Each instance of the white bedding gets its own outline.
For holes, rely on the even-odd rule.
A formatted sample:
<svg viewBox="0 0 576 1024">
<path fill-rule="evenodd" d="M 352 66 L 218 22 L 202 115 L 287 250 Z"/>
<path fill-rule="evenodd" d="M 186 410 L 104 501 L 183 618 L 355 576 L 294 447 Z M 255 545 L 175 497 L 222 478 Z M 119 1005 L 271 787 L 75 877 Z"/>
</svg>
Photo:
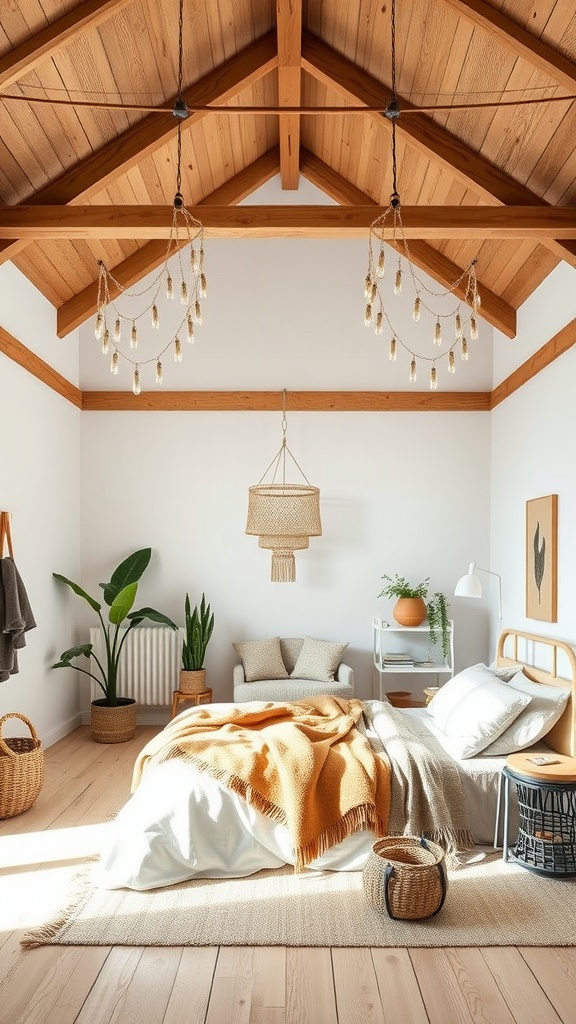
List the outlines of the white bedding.
<svg viewBox="0 0 576 1024">
<path fill-rule="evenodd" d="M 137 790 L 110 826 L 96 871 L 96 884 L 106 888 L 128 888 L 143 890 L 176 883 L 195 877 L 241 877 L 263 869 L 293 863 L 287 829 L 261 814 L 217 781 L 180 760 L 172 759 L 147 770 Z M 474 837 L 478 843 L 490 844 L 493 838 L 498 780 L 504 758 L 478 758 L 459 763 Z M 362 870 L 374 840 L 373 832 L 362 831 L 348 838 L 310 865 L 313 869 Z M 433 731 L 446 749 L 446 742 L 423 709 L 406 709 L 406 713 L 425 739 L 427 730 Z M 368 701 L 367 708 L 378 709 L 379 701 Z"/>
</svg>

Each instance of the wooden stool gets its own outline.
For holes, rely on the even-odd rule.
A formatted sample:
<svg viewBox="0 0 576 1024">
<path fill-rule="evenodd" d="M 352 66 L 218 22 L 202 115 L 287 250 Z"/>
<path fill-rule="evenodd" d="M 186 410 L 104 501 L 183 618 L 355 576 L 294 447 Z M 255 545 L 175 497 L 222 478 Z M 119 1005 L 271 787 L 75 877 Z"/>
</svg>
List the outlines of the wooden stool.
<svg viewBox="0 0 576 1024">
<path fill-rule="evenodd" d="M 174 718 L 178 711 L 178 705 L 182 702 L 191 702 L 196 706 L 206 703 L 212 702 L 212 689 L 207 689 L 202 691 L 194 693 L 185 693 L 178 690 L 173 691 L 172 709 L 171 718 Z"/>
</svg>

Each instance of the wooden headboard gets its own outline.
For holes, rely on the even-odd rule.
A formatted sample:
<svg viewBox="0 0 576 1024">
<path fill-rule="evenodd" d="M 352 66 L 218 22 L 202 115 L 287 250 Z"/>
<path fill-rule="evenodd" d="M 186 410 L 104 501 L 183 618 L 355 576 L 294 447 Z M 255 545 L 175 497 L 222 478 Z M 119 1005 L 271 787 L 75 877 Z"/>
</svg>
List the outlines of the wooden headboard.
<svg viewBox="0 0 576 1024">
<path fill-rule="evenodd" d="M 535 682 L 570 689 L 570 698 L 560 719 L 545 737 L 545 742 L 554 750 L 565 755 L 576 756 L 576 653 L 574 648 L 568 643 L 555 639 L 511 629 L 506 629 L 501 634 L 498 641 L 496 661 L 499 666 L 521 665 L 526 675 Z M 559 675 L 559 664 L 566 675 Z"/>
</svg>

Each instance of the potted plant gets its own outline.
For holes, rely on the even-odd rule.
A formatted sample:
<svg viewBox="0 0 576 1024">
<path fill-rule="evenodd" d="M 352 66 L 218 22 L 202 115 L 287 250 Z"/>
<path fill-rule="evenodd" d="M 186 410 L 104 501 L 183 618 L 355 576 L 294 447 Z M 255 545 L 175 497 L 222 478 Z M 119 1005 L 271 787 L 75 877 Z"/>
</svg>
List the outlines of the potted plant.
<svg viewBox="0 0 576 1024">
<path fill-rule="evenodd" d="M 129 632 L 146 618 L 174 629 L 177 625 L 164 614 L 148 606 L 136 611 L 131 611 L 137 595 L 138 583 L 151 559 L 151 547 L 135 551 L 115 569 L 108 584 L 101 584 L 104 602 L 108 607 L 108 625 L 104 620 L 101 603 L 87 593 L 77 584 L 60 574 L 53 573 L 54 578 L 68 585 L 78 596 L 83 598 L 97 614 L 102 627 L 106 652 L 105 662 L 97 657 L 91 643 L 78 645 L 62 653 L 59 661 L 51 668 L 73 668 L 96 681 L 104 696 L 91 702 L 91 722 L 93 739 L 98 742 L 123 742 L 133 738 L 136 726 L 136 703 L 134 699 L 119 696 L 117 692 L 118 674 L 121 652 Z M 90 668 L 83 668 L 74 661 L 83 657 L 89 660 Z"/>
<path fill-rule="evenodd" d="M 392 612 L 396 621 L 403 625 L 411 627 L 418 626 L 428 617 L 430 641 L 431 646 L 440 642 L 444 659 L 448 659 L 450 646 L 450 636 L 447 610 L 449 605 L 443 593 L 437 591 L 428 599 L 430 577 L 413 587 L 404 577 L 397 574 L 393 577 L 385 574 L 380 578 L 388 582 L 377 597 L 398 598 Z"/>
<path fill-rule="evenodd" d="M 180 672 L 179 687 L 181 693 L 200 693 L 206 690 L 206 671 L 204 667 L 204 661 L 207 647 L 213 631 L 214 623 L 214 613 L 211 613 L 211 605 L 206 603 L 203 593 L 200 606 L 196 606 L 191 614 L 189 594 L 185 595 L 185 622 L 182 652 L 182 668 Z"/>
</svg>

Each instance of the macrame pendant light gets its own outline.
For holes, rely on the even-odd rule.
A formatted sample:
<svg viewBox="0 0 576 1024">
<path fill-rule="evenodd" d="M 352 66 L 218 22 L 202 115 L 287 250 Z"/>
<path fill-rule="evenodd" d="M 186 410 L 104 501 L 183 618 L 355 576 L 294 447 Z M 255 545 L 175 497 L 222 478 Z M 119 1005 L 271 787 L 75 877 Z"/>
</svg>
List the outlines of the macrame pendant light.
<svg viewBox="0 0 576 1024">
<path fill-rule="evenodd" d="M 322 535 L 319 488 L 310 484 L 287 445 L 286 436 L 287 423 L 285 409 L 286 391 L 283 397 L 282 442 L 281 448 L 267 468 L 258 484 L 249 487 L 249 492 L 246 534 L 259 536 L 259 547 L 271 550 L 271 581 L 276 582 L 294 582 L 296 578 L 295 556 L 293 552 L 309 547 L 309 537 Z M 287 454 L 306 483 L 292 483 L 286 481 L 286 458 Z M 264 478 L 272 472 L 272 482 L 264 483 Z M 281 469 L 282 482 L 276 482 L 276 477 Z"/>
</svg>

